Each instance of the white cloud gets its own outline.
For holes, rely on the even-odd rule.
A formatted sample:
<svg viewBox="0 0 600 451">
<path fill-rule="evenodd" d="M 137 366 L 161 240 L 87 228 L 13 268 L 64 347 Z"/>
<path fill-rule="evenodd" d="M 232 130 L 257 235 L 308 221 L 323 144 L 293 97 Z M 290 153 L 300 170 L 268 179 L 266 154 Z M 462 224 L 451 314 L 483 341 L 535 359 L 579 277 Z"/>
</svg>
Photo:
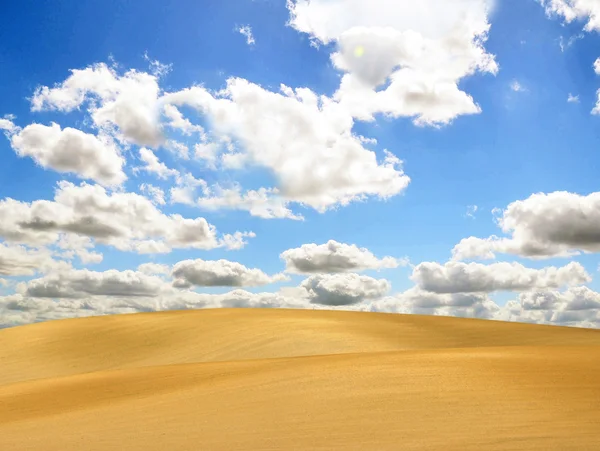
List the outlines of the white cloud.
<svg viewBox="0 0 600 451">
<path fill-rule="evenodd" d="M 199 125 L 195 125 L 190 122 L 189 119 L 185 118 L 181 112 L 173 105 L 168 104 L 163 106 L 164 115 L 170 120 L 166 125 L 170 127 L 181 131 L 185 136 L 190 136 L 194 133 L 204 134 L 204 129 Z"/>
<path fill-rule="evenodd" d="M 476 263 L 447 262 L 443 265 L 436 262 L 424 262 L 414 268 L 411 279 L 423 290 L 438 293 L 489 293 L 497 291 L 525 291 L 535 289 L 545 289 L 579 285 L 592 281 L 590 276 L 579 263 L 572 262 L 562 268 L 548 267 L 538 270 L 527 268 L 520 264 L 504 262 L 487 265 Z"/>
<path fill-rule="evenodd" d="M 561 15 L 567 23 L 577 20 L 587 21 L 583 29 L 589 32 L 596 31 L 600 31 L 600 3 L 595 0 L 538 0 L 545 8 L 548 15 Z"/>
<path fill-rule="evenodd" d="M 515 301 L 509 301 L 498 317 L 504 320 L 548 324 L 557 324 L 570 326 L 591 327 L 600 327 L 600 293 L 595 292 L 586 287 L 575 287 L 562 292 L 546 290 L 521 293 Z"/>
<path fill-rule="evenodd" d="M 159 178 L 165 180 L 171 177 L 176 177 L 180 174 L 177 170 L 168 168 L 164 163 L 160 161 L 156 155 L 149 149 L 141 147 L 139 151 L 140 158 L 145 164 L 144 166 L 138 167 L 133 170 L 136 172 L 142 170 L 149 173 L 155 174 Z"/>
<path fill-rule="evenodd" d="M 135 251 L 139 253 L 163 253 L 175 248 L 213 249 L 219 247 L 238 249 L 245 244 L 244 238 L 254 236 L 251 232 L 239 232 L 218 237 L 215 227 L 202 218 L 189 219 L 176 214 L 166 216 L 148 199 L 136 193 L 117 192 L 109 194 L 102 186 L 83 184 L 79 186 L 64 181 L 59 183 L 53 201 L 40 200 L 29 203 L 6 199 L 0 201 L 0 217 L 6 218 L 0 224 L 0 236 L 9 241 L 31 244 L 50 244 L 58 241 L 60 232 L 68 232 L 92 238 L 97 242 L 115 247 L 123 251 Z"/>
<path fill-rule="evenodd" d="M 77 235 L 72 233 L 68 233 L 66 234 L 61 234 L 57 245 L 60 249 L 64 250 L 67 258 L 72 254 L 77 255 L 83 264 L 95 264 L 103 262 L 103 254 L 88 250 L 94 247 L 94 243 L 90 237 Z"/>
<path fill-rule="evenodd" d="M 469 95 L 457 87 L 461 79 L 479 72 L 496 74 L 498 67 L 493 56 L 487 53 L 484 46 L 489 28 L 488 17 L 494 2 L 482 0 L 462 0 L 451 2 L 443 0 L 428 0 L 417 3 L 381 0 L 366 2 L 359 0 L 287 0 L 290 13 L 290 25 L 298 31 L 308 34 L 315 43 L 335 43 L 338 49 L 331 57 L 333 64 L 344 73 L 340 87 L 335 96 L 357 119 L 372 120 L 375 113 L 383 113 L 396 117 L 413 117 L 418 125 L 446 124 L 460 115 L 480 113 L 480 108 Z"/>
<path fill-rule="evenodd" d="M 69 127 L 62 129 L 56 122 L 51 125 L 31 124 L 12 136 L 11 143 L 17 154 L 22 157 L 29 156 L 37 163 L 44 168 L 49 168 L 62 173 L 73 173 L 83 179 L 91 179 L 104 185 L 119 185 L 127 178 L 123 171 L 125 160 L 111 139 L 101 136 L 97 137 Z"/>
<path fill-rule="evenodd" d="M 583 195 L 566 192 L 555 192 L 547 194 L 541 193 L 532 195 L 527 199 L 511 203 L 497 220 L 503 231 L 512 235 L 509 239 L 493 236 L 485 239 L 470 237 L 462 240 L 452 251 L 454 260 L 460 260 L 476 258 L 494 258 L 495 252 L 513 254 L 531 258 L 543 258 L 574 255 L 580 252 L 600 252 L 600 192 Z"/>
<path fill-rule="evenodd" d="M 184 144 L 177 141 L 170 140 L 165 143 L 165 148 L 178 157 L 184 160 L 190 160 L 189 152 L 189 148 Z"/>
<path fill-rule="evenodd" d="M 578 103 L 580 102 L 579 97 L 578 95 L 572 95 L 570 92 L 567 99 L 568 104 L 569 103 Z"/>
<path fill-rule="evenodd" d="M 252 28 L 248 25 L 244 26 L 242 26 L 238 28 L 237 29 L 238 32 L 243 35 L 246 39 L 246 43 L 251 46 L 255 44 L 255 39 L 253 35 Z"/>
<path fill-rule="evenodd" d="M 285 218 L 295 220 L 304 220 L 303 216 L 294 213 L 287 207 L 288 202 L 280 196 L 277 189 L 273 188 L 260 188 L 257 190 L 250 190 L 244 193 L 241 192 L 241 188 L 237 185 L 232 188 L 225 189 L 218 185 L 205 189 L 205 195 L 196 199 L 196 205 L 207 210 L 230 209 L 243 210 L 248 211 L 251 215 L 265 219 Z"/>
<path fill-rule="evenodd" d="M 196 205 L 196 192 L 199 187 L 202 192 L 208 192 L 207 184 L 204 180 L 195 178 L 189 173 L 176 176 L 176 186 L 170 189 L 170 201 L 173 205 L 178 203 L 192 206 Z"/>
<path fill-rule="evenodd" d="M 6 131 L 5 132 L 5 133 L 9 138 L 15 133 L 20 130 L 18 126 L 15 125 L 11 119 L 4 118 L 0 118 L 0 130 Z"/>
<path fill-rule="evenodd" d="M 285 262 L 287 272 L 300 274 L 321 273 L 336 273 L 361 271 L 369 269 L 382 269 L 395 268 L 407 265 L 407 260 L 390 257 L 376 258 L 367 248 L 360 248 L 354 244 L 350 245 L 330 240 L 325 244 L 319 245 L 312 243 L 303 245 L 299 248 L 286 250 L 280 256 Z"/>
<path fill-rule="evenodd" d="M 226 260 L 208 261 L 198 259 L 196 260 L 188 260 L 182 261 L 174 265 L 172 274 L 175 279 L 174 286 L 181 288 L 188 288 L 193 286 L 212 287 L 232 287 L 259 286 L 287 280 L 289 279 L 280 273 L 273 276 L 269 276 L 259 269 L 250 269 L 239 263 Z"/>
<path fill-rule="evenodd" d="M 0 242 L 0 275 L 7 276 L 31 276 L 37 273 L 42 273 L 70 266 L 67 262 L 53 259 L 52 254 L 47 248 L 30 248 L 20 245 L 13 245 L 6 243 Z"/>
<path fill-rule="evenodd" d="M 310 277 L 301 283 L 301 287 L 307 291 L 311 303 L 332 306 L 338 306 L 358 304 L 363 301 L 380 298 L 390 291 L 390 283 L 384 279 L 377 279 L 352 273 L 330 275 L 318 274 Z"/>
<path fill-rule="evenodd" d="M 411 180 L 400 169 L 401 161 L 389 152 L 382 163 L 377 162 L 375 153 L 364 148 L 360 141 L 352 132 L 354 121 L 340 105 L 305 88 L 294 90 L 282 86 L 282 94 L 272 93 L 244 79 L 228 79 L 227 88 L 215 95 L 200 86 L 165 95 L 165 103 L 179 105 L 189 105 L 208 115 L 214 125 L 214 133 L 240 142 L 243 148 L 237 154 L 245 157 L 248 163 L 268 168 L 273 171 L 280 185 L 280 194 L 287 200 L 303 203 L 322 212 L 336 205 L 344 205 L 370 195 L 385 198 L 397 195 L 405 189 Z"/>
<path fill-rule="evenodd" d="M 594 63 L 593 65 L 594 71 L 597 75 L 600 75 L 600 58 L 597 58 Z"/>
<path fill-rule="evenodd" d="M 517 300 L 508 302 L 504 307 L 497 306 L 485 293 L 463 293 L 443 294 L 427 292 L 415 287 L 397 295 L 384 297 L 390 287 L 386 280 L 377 280 L 354 274 L 340 274 L 333 276 L 313 276 L 296 287 L 281 288 L 278 292 L 252 293 L 238 289 L 222 294 L 210 294 L 174 289 L 165 280 L 149 275 L 169 272 L 166 265 L 145 264 L 140 266 L 145 271 L 118 271 L 99 273 L 79 271 L 46 277 L 20 286 L 18 294 L 0 297 L 0 328 L 40 321 L 72 317 L 178 309 L 221 308 L 297 308 L 353 310 L 455 316 L 567 325 L 585 327 L 600 327 L 600 294 L 585 287 L 575 287 L 562 292 L 544 290 L 521 293 Z M 42 295 L 50 298 L 33 297 Z"/>
<path fill-rule="evenodd" d="M 165 76 L 172 71 L 172 64 L 164 64 L 157 60 L 152 60 L 149 56 L 147 50 L 144 54 L 144 58 L 149 64 L 149 68 L 151 73 L 155 76 L 160 78 Z"/>
<path fill-rule="evenodd" d="M 171 273 L 171 269 L 169 265 L 164 264 L 152 263 L 145 263 L 138 266 L 137 271 L 149 275 L 167 275 Z"/>
<path fill-rule="evenodd" d="M 157 205 L 164 205 L 166 204 L 164 192 L 161 188 L 145 183 L 140 185 L 140 191 L 149 195 L 152 201 Z"/>
<path fill-rule="evenodd" d="M 157 296 L 163 289 L 166 283 L 160 278 L 129 270 L 125 271 L 110 270 L 102 272 L 96 272 L 85 269 L 56 272 L 42 278 L 30 280 L 24 285 L 22 294 L 29 297 L 56 298 L 84 298 L 88 296 L 114 296 L 118 297 L 141 296 Z"/>
<path fill-rule="evenodd" d="M 87 102 L 87 110 L 96 126 L 115 133 L 117 137 L 125 141 L 145 146 L 155 147 L 161 144 L 163 139 L 160 124 L 160 104 L 159 100 L 160 90 L 157 76 L 131 70 L 121 76 L 103 62 L 81 70 L 75 69 L 65 81 L 53 87 L 41 86 L 37 88 L 31 102 L 33 111 L 56 110 L 69 113 Z"/>
</svg>

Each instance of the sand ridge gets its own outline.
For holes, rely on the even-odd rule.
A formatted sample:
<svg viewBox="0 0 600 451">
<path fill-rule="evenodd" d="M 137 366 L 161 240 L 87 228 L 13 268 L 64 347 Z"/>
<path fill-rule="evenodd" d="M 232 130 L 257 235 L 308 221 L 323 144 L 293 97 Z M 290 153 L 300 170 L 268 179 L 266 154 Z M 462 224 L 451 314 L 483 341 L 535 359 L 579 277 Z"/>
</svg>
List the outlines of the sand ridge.
<svg viewBox="0 0 600 451">
<path fill-rule="evenodd" d="M 126 315 L 49 322 L 0 331 L 0 449 L 75 450 L 318 449 L 599 450 L 600 443 L 600 331 L 451 318 L 349 312 L 225 309 Z"/>
</svg>

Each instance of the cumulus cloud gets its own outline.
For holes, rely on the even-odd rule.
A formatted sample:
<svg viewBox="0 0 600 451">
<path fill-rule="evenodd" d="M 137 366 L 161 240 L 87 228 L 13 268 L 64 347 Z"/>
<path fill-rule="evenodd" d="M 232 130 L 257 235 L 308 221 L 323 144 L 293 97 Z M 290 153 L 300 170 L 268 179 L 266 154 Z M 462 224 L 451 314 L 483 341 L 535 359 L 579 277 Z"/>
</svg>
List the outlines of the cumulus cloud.
<svg viewBox="0 0 600 451">
<path fill-rule="evenodd" d="M 311 303 L 332 306 L 338 306 L 358 304 L 363 301 L 380 298 L 389 292 L 391 287 L 389 282 L 384 279 L 377 279 L 352 273 L 345 274 L 336 274 L 330 275 L 318 274 L 310 277 L 301 283 L 301 287 L 306 290 Z"/>
<path fill-rule="evenodd" d="M 259 269 L 250 269 L 239 263 L 226 260 L 208 261 L 197 259 L 182 261 L 174 265 L 172 275 L 174 278 L 174 286 L 181 288 L 188 288 L 193 286 L 212 287 L 243 287 L 260 286 L 282 281 L 289 280 L 286 276 L 281 274 L 277 274 L 273 276 L 269 276 Z"/>
<path fill-rule="evenodd" d="M 314 44 L 336 43 L 337 51 L 330 56 L 334 66 L 344 72 L 340 87 L 335 96 L 357 119 L 372 120 L 375 113 L 383 113 L 396 117 L 414 117 L 417 124 L 424 125 L 446 124 L 459 115 L 479 113 L 480 109 L 471 96 L 458 87 L 460 80 L 476 73 L 496 73 L 498 68 L 493 55 L 488 54 L 484 47 L 489 28 L 488 17 L 494 2 L 483 0 L 463 0 L 452 2 L 441 0 L 428 0 L 418 3 L 378 0 L 367 2 L 359 0 L 287 0 L 290 13 L 290 26 L 309 35 Z"/>
<path fill-rule="evenodd" d="M 489 293 L 497 291 L 523 291 L 537 289 L 559 288 L 565 286 L 580 285 L 591 281 L 590 276 L 580 263 L 572 262 L 563 267 L 549 267 L 538 270 L 525 267 L 521 264 L 504 262 L 487 265 L 476 263 L 449 262 L 443 265 L 436 262 L 424 262 L 415 267 L 411 278 L 422 290 L 438 293 Z"/>
<path fill-rule="evenodd" d="M 65 251 L 62 256 L 65 258 L 71 258 L 76 255 L 83 264 L 95 264 L 103 262 L 103 256 L 101 253 L 90 251 L 95 245 L 90 237 L 78 235 L 71 233 L 66 234 L 61 234 L 58 242 L 57 247 Z"/>
<path fill-rule="evenodd" d="M 516 300 L 508 302 L 497 317 L 503 320 L 545 324 L 557 324 L 569 326 L 592 327 L 600 327 L 600 294 L 586 287 L 575 287 L 562 292 L 549 290 L 521 293 Z"/>
<path fill-rule="evenodd" d="M 253 216 L 268 219 L 285 218 L 295 220 L 304 220 L 303 216 L 292 212 L 287 206 L 289 202 L 282 198 L 279 194 L 279 190 L 275 188 L 260 188 L 257 190 L 252 190 L 242 193 L 240 185 L 236 185 L 232 188 L 223 188 L 218 184 L 205 190 L 205 195 L 196 200 L 196 205 L 207 210 L 232 209 L 248 211 Z"/>
<path fill-rule="evenodd" d="M 572 95 L 570 92 L 567 98 L 567 102 L 570 103 L 578 103 L 580 102 L 579 97 L 578 95 Z"/>
<path fill-rule="evenodd" d="M 209 192 L 207 184 L 204 180 L 195 178 L 192 174 L 187 173 L 185 174 L 176 176 L 176 185 L 170 189 L 170 203 L 175 204 L 179 203 L 192 206 L 196 205 L 196 193 L 198 189 L 205 193 Z"/>
<path fill-rule="evenodd" d="M 70 265 L 63 261 L 54 259 L 51 252 L 47 249 L 43 248 L 31 248 L 21 245 L 12 245 L 8 243 L 0 242 L 0 275 L 9 276 L 31 276 L 36 274 L 50 271 L 61 268 L 69 267 Z"/>
<path fill-rule="evenodd" d="M 360 310 L 379 312 L 444 316 L 466 317 L 484 319 L 496 319 L 497 315 L 503 310 L 484 293 L 436 293 L 425 291 L 417 287 L 413 287 L 402 293 L 366 303 Z"/>
<path fill-rule="evenodd" d="M 165 264 L 151 263 L 145 263 L 138 266 L 137 271 L 149 275 L 167 275 L 171 273 L 171 267 Z"/>
<path fill-rule="evenodd" d="M 303 245 L 299 248 L 290 249 L 283 252 L 279 257 L 285 261 L 287 272 L 300 274 L 321 273 L 336 273 L 361 271 L 371 269 L 382 269 L 395 268 L 409 264 L 407 259 L 397 259 L 389 256 L 378 259 L 367 248 L 360 248 L 354 244 L 350 245 L 330 240 L 325 244 L 319 245 L 312 243 Z"/>
<path fill-rule="evenodd" d="M 95 272 L 85 269 L 81 270 L 60 271 L 44 277 L 28 281 L 22 289 L 24 296 L 46 298 L 84 298 L 88 296 L 115 296 L 119 297 L 140 296 L 156 296 L 164 289 L 165 283 L 162 279 L 142 273 L 129 270 L 124 271 L 110 270 L 102 272 Z"/>
<path fill-rule="evenodd" d="M 0 217 L 6 218 L 0 224 L 0 237 L 12 242 L 31 244 L 54 244 L 59 238 L 59 232 L 72 233 L 92 238 L 97 242 L 112 246 L 123 251 L 134 251 L 140 253 L 163 253 L 175 248 L 213 249 L 219 247 L 238 249 L 245 244 L 244 238 L 254 236 L 252 232 L 236 232 L 219 238 L 215 227 L 202 218 L 185 218 L 177 214 L 165 215 L 148 199 L 136 193 L 119 192 L 109 193 L 101 186 L 82 183 L 80 186 L 64 181 L 59 183 L 53 201 L 39 200 L 30 203 L 16 201 L 9 198 L 0 201 Z"/>
<path fill-rule="evenodd" d="M 591 327 L 600 327 L 599 294 L 585 287 L 573 287 L 563 292 L 547 290 L 521 293 L 518 298 L 501 307 L 495 303 L 484 293 L 432 293 L 416 287 L 392 296 L 386 296 L 390 285 L 386 282 L 352 274 L 339 274 L 331 276 L 312 276 L 296 287 L 285 287 L 276 292 L 251 293 L 240 288 L 224 294 L 208 294 L 174 288 L 164 280 L 150 276 L 156 273 L 164 275 L 168 268 L 146 263 L 140 266 L 139 271 L 131 271 L 96 273 L 77 271 L 71 274 L 55 275 L 21 285 L 18 293 L 0 298 L 0 328 L 40 321 L 72 317 L 180 309 L 219 308 L 292 308 L 333 309 L 454 316 Z"/>
<path fill-rule="evenodd" d="M 144 183 L 139 186 L 141 192 L 145 193 L 150 196 L 151 200 L 157 205 L 164 205 L 166 204 L 164 191 L 160 188 L 149 184 Z"/>
<path fill-rule="evenodd" d="M 166 180 L 170 177 L 176 177 L 180 174 L 177 170 L 169 168 L 162 162 L 158 158 L 150 149 L 145 148 L 141 148 L 139 151 L 141 161 L 144 163 L 144 166 L 138 167 L 133 170 L 136 172 L 142 170 L 149 173 L 154 174 L 160 179 Z"/>
<path fill-rule="evenodd" d="M 570 256 L 582 252 L 600 252 L 600 192 L 583 195 L 566 192 L 554 192 L 547 194 L 541 193 L 535 194 L 524 200 L 513 202 L 503 211 L 498 219 L 498 223 L 504 233 L 511 234 L 511 238 L 492 236 L 485 239 L 470 237 L 463 240 L 453 248 L 453 259 L 460 260 L 478 258 L 494 258 L 496 252 L 512 254 L 532 258 L 542 258 Z"/>
<path fill-rule="evenodd" d="M 0 118 L 0 130 L 3 130 L 8 137 L 10 137 L 16 132 L 20 130 L 18 126 L 15 125 L 11 119 L 4 118 Z"/>
<path fill-rule="evenodd" d="M 594 0 L 538 0 L 545 9 L 548 15 L 561 15 L 568 24 L 575 20 L 581 20 L 586 22 L 583 30 L 590 32 L 595 31 L 600 31 L 600 3 Z"/>
<path fill-rule="evenodd" d="M 329 208 L 372 196 L 387 198 L 400 194 L 408 185 L 410 180 L 400 168 L 401 161 L 388 152 L 382 162 L 378 162 L 375 153 L 364 148 L 359 138 L 352 133 L 354 121 L 344 108 L 337 103 L 306 88 L 293 89 L 283 86 L 280 93 L 270 92 L 257 85 L 240 78 L 228 79 L 227 88 L 214 95 L 203 87 L 195 87 L 164 95 L 165 104 L 190 105 L 209 117 L 214 128 L 213 132 L 220 138 L 228 138 L 241 145 L 241 149 L 228 155 L 232 158 L 270 169 L 278 179 L 280 195 L 287 200 L 301 203 L 323 212 Z"/>
<path fill-rule="evenodd" d="M 160 90 L 157 76 L 132 70 L 120 75 L 112 68 L 103 63 L 99 63 L 84 69 L 74 69 L 65 81 L 52 87 L 42 86 L 37 88 L 31 100 L 32 111 L 55 110 L 65 112 L 70 112 L 85 104 L 94 124 L 104 130 L 114 132 L 118 138 L 124 141 L 144 146 L 156 147 L 162 143 L 163 139 L 160 123 L 160 104 L 159 100 Z"/>
<path fill-rule="evenodd" d="M 73 173 L 83 179 L 90 179 L 107 186 L 120 184 L 127 178 L 123 171 L 125 160 L 112 140 L 106 137 L 96 136 L 69 127 L 62 129 L 57 123 L 52 123 L 51 127 L 40 124 L 31 124 L 12 136 L 11 141 L 12 146 L 18 155 L 22 157 L 30 157 L 38 164 L 44 168 L 49 168 L 62 173 Z"/>
<path fill-rule="evenodd" d="M 166 125 L 171 128 L 179 130 L 183 135 L 190 136 L 194 133 L 204 134 L 204 129 L 199 125 L 194 125 L 186 118 L 183 115 L 174 105 L 167 104 L 163 106 L 163 112 L 165 116 L 169 121 Z"/>
</svg>

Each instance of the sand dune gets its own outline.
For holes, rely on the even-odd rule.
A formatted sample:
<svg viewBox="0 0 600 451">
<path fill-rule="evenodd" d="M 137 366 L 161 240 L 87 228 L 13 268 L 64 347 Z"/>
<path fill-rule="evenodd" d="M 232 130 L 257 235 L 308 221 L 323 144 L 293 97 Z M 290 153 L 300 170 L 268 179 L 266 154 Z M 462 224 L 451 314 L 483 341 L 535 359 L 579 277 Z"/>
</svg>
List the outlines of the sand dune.
<svg viewBox="0 0 600 451">
<path fill-rule="evenodd" d="M 347 312 L 227 309 L 141 314 L 57 321 L 0 331 L 0 450 L 286 450 L 291 449 L 446 450 L 600 450 L 600 331 L 450 318 Z"/>
</svg>

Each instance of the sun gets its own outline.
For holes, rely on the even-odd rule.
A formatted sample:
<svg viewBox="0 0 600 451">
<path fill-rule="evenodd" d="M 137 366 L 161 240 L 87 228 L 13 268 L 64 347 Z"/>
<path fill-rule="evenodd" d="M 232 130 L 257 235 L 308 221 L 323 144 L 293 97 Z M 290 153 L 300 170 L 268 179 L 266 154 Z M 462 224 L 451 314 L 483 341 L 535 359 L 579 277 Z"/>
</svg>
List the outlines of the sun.
<svg viewBox="0 0 600 451">
<path fill-rule="evenodd" d="M 355 57 L 359 58 L 363 56 L 365 52 L 365 50 L 363 46 L 357 46 L 354 51 L 354 53 Z"/>
</svg>

